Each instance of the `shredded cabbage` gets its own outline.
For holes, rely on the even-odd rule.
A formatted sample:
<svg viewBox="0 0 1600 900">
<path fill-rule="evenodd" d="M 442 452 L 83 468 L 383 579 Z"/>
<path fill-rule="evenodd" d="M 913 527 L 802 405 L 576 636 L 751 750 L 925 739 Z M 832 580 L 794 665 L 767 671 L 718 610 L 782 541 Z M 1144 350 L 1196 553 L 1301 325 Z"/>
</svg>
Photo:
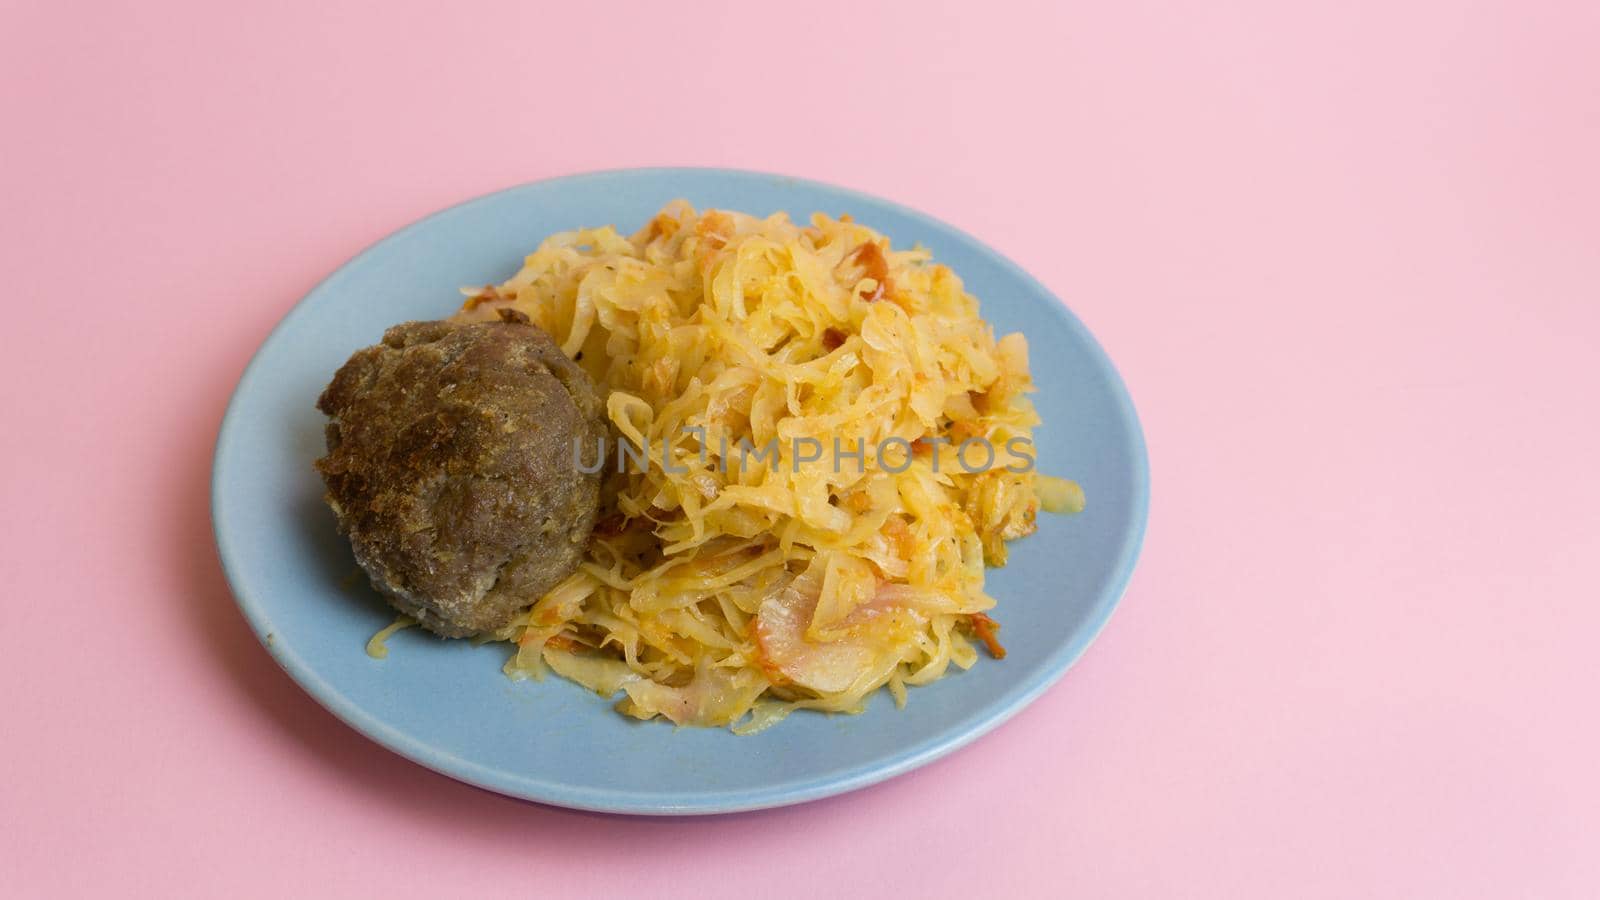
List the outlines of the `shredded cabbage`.
<svg viewBox="0 0 1600 900">
<path fill-rule="evenodd" d="M 376 633 L 370 639 L 366 646 L 366 652 L 372 659 L 387 659 L 388 653 L 387 641 L 394 634 L 416 624 L 416 620 L 407 615 L 399 615 L 393 622 Z"/>
<path fill-rule="evenodd" d="M 855 713 L 882 686 L 902 705 L 906 690 L 976 662 L 975 638 L 1001 656 L 983 580 L 985 567 L 1004 565 L 1007 541 L 1032 533 L 1039 508 L 1082 508 L 1082 490 L 1057 478 L 1039 485 L 1027 453 L 1012 453 L 1012 439 L 1030 440 L 1035 423 L 1025 339 L 1018 333 L 997 340 L 959 278 L 922 249 L 894 250 L 884 236 L 845 217 L 815 216 L 803 227 L 780 214 L 764 219 L 673 202 L 631 238 L 605 226 L 549 237 L 508 282 L 472 291 L 457 319 L 480 322 L 511 306 L 545 329 L 600 384 L 614 429 L 633 451 L 618 472 L 616 452 L 607 459 L 600 522 L 581 568 L 494 637 L 517 644 L 505 670 L 514 677 L 539 677 L 547 667 L 610 698 L 624 714 L 751 733 L 800 708 Z M 981 472 L 966 472 L 957 455 L 967 439 L 984 439 L 1001 457 Z M 821 460 L 797 463 L 801 438 L 823 447 Z M 741 455 L 742 447 L 765 448 L 776 438 L 776 459 Z"/>
</svg>

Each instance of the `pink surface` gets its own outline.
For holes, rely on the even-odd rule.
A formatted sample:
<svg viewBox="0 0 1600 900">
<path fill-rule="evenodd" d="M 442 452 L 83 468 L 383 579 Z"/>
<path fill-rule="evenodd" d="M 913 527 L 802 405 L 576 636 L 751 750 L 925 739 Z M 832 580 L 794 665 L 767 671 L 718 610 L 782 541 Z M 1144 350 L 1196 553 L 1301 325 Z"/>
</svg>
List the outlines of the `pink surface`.
<svg viewBox="0 0 1600 900">
<path fill-rule="evenodd" d="M 630 895 L 639 896 L 1593 897 L 1600 894 L 1600 654 L 1600 429 L 1595 414 L 1600 377 L 1600 7 L 1588 3 L 1214 4 L 908 4 L 878 13 L 860 4 L 651 4 L 637 19 L 595 4 L 454 6 L 281 3 L 253 13 L 205 3 L 74 5 L 21 1 L 0 16 L 0 269 L 7 277 L 0 499 L 5 515 L 0 883 L 8 895 Z M 1121 367 L 1145 420 L 1155 493 L 1146 553 L 1121 611 L 1068 678 L 1002 730 L 944 761 L 868 791 L 800 808 L 703 821 L 628 820 L 536 807 L 477 791 L 408 764 L 340 725 L 280 673 L 246 630 L 215 563 L 206 509 L 211 442 L 231 386 L 272 324 L 317 280 L 376 238 L 440 206 L 511 184 L 581 170 L 652 164 L 732 165 L 820 178 L 900 200 L 968 229 L 1031 269 L 1083 316 Z"/>
</svg>

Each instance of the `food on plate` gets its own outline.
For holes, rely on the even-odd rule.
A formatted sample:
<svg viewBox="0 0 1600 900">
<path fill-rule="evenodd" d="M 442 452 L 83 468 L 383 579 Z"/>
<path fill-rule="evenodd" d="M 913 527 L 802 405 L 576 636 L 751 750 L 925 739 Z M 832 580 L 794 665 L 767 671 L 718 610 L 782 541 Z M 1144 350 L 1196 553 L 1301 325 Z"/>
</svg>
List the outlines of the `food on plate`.
<svg viewBox="0 0 1600 900">
<path fill-rule="evenodd" d="M 326 484 L 326 499 L 375 589 L 420 626 L 450 638 L 507 628 L 532 601 L 572 575 L 584 556 L 599 504 L 600 474 L 582 472 L 571 462 L 573 441 L 593 442 L 606 433 L 603 407 L 589 376 L 563 354 L 548 335 L 511 309 L 492 320 L 474 323 L 412 322 L 389 328 L 380 344 L 357 351 L 333 378 L 317 405 L 331 420 L 326 429 L 327 455 L 315 463 Z"/>
<path fill-rule="evenodd" d="M 975 663 L 979 646 L 1004 656 L 984 568 L 1006 563 L 1007 542 L 1034 532 L 1038 511 L 1077 512 L 1085 502 L 1078 484 L 1036 474 L 1027 343 L 1021 334 L 996 336 L 958 276 L 920 247 L 896 249 L 885 236 L 844 216 L 813 215 L 809 223 L 692 207 L 678 200 L 629 237 L 603 226 L 550 236 L 505 283 L 473 289 L 452 322 L 416 324 L 423 349 L 471 334 L 548 333 L 560 355 L 587 374 L 561 376 L 572 407 L 539 398 L 567 412 L 562 460 L 517 466 L 508 454 L 488 486 L 510 497 L 526 482 L 584 486 L 577 514 L 561 520 L 559 559 L 539 560 L 539 577 L 509 579 L 495 561 L 521 557 L 541 516 L 486 512 L 452 537 L 448 556 L 397 553 L 422 530 L 463 522 L 453 507 L 440 508 L 420 470 L 359 459 L 422 427 L 418 466 L 476 486 L 474 441 L 508 451 L 515 438 L 459 437 L 434 412 L 434 396 L 446 385 L 494 399 L 468 408 L 501 413 L 539 379 L 507 379 L 498 363 L 473 370 L 501 380 L 492 388 L 472 388 L 441 346 L 431 364 L 401 365 L 413 341 L 404 331 L 353 361 L 330 388 L 330 494 L 380 587 L 403 583 L 401 610 L 433 614 L 433 630 L 512 642 L 507 674 L 535 678 L 551 670 L 616 700 L 624 715 L 751 733 L 798 709 L 854 713 L 881 687 L 904 705 L 908 690 Z M 382 423 L 371 441 L 350 443 L 351 405 L 366 394 L 365 418 Z M 378 477 L 401 479 L 396 502 L 383 501 L 381 530 L 370 494 Z M 427 591 L 452 590 L 449 613 Z M 424 579 L 419 562 L 442 567 Z"/>
</svg>

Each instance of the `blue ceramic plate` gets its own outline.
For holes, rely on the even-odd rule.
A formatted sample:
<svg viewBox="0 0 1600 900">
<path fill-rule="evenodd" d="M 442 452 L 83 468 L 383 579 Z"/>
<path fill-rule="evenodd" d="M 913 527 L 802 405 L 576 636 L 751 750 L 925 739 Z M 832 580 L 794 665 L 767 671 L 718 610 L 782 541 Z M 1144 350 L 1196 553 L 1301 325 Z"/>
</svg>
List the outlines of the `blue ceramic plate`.
<svg viewBox="0 0 1600 900">
<path fill-rule="evenodd" d="M 647 169 L 597 173 L 526 185 L 463 203 L 406 228 L 360 254 L 313 290 L 273 331 L 244 374 L 222 424 L 213 465 L 213 519 L 221 559 L 239 604 L 266 648 L 294 680 L 337 716 L 385 747 L 441 773 L 504 794 L 567 807 L 646 814 L 716 813 L 792 804 L 860 788 L 915 768 L 973 741 L 1010 717 L 1062 675 L 1102 627 L 1128 583 L 1145 527 L 1148 473 L 1140 427 L 1123 384 L 1091 334 L 1041 284 L 991 249 L 950 226 L 884 200 L 815 182 L 755 173 L 707 169 Z M 545 236 L 561 230 L 609 223 L 628 233 L 679 196 L 695 204 L 763 215 L 784 209 L 802 221 L 814 211 L 851 214 L 903 246 L 921 243 L 962 277 L 999 333 L 1022 331 L 1029 340 L 1043 426 L 1035 432 L 1041 470 L 1070 476 L 1084 485 L 1089 508 L 1073 518 L 1041 515 L 1038 533 L 1013 545 L 1010 564 L 988 575 L 1009 655 L 912 691 L 902 711 L 881 691 L 862 716 L 801 713 L 756 736 L 637 722 L 615 713 L 607 701 L 561 678 L 515 683 L 501 674 L 507 646 L 438 641 L 414 630 L 396 635 L 383 662 L 367 657 L 363 645 L 393 616 L 369 589 L 349 587 L 353 560 L 321 498 L 322 486 L 310 463 L 323 452 L 323 419 L 313 404 L 332 374 L 355 349 L 372 344 L 394 322 L 445 317 L 460 305 L 459 287 L 504 280 Z"/>
</svg>

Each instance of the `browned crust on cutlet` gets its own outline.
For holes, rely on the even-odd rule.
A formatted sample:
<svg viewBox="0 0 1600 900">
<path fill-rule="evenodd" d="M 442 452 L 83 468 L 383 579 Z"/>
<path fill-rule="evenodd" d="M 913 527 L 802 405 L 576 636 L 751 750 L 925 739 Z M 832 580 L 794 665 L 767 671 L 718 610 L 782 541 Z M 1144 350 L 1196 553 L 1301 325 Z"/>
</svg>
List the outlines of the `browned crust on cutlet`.
<svg viewBox="0 0 1600 900">
<path fill-rule="evenodd" d="M 327 485 L 326 498 L 372 584 L 398 608 L 441 636 L 458 637 L 496 630 L 576 568 L 593 527 L 599 495 L 599 473 L 584 474 L 573 463 L 573 442 L 581 441 L 588 460 L 605 429 L 602 404 L 591 381 L 542 331 L 522 318 L 486 323 L 412 322 L 389 328 L 380 344 L 360 350 L 340 369 L 316 405 L 332 419 L 326 430 L 328 454 L 314 464 Z"/>
</svg>

